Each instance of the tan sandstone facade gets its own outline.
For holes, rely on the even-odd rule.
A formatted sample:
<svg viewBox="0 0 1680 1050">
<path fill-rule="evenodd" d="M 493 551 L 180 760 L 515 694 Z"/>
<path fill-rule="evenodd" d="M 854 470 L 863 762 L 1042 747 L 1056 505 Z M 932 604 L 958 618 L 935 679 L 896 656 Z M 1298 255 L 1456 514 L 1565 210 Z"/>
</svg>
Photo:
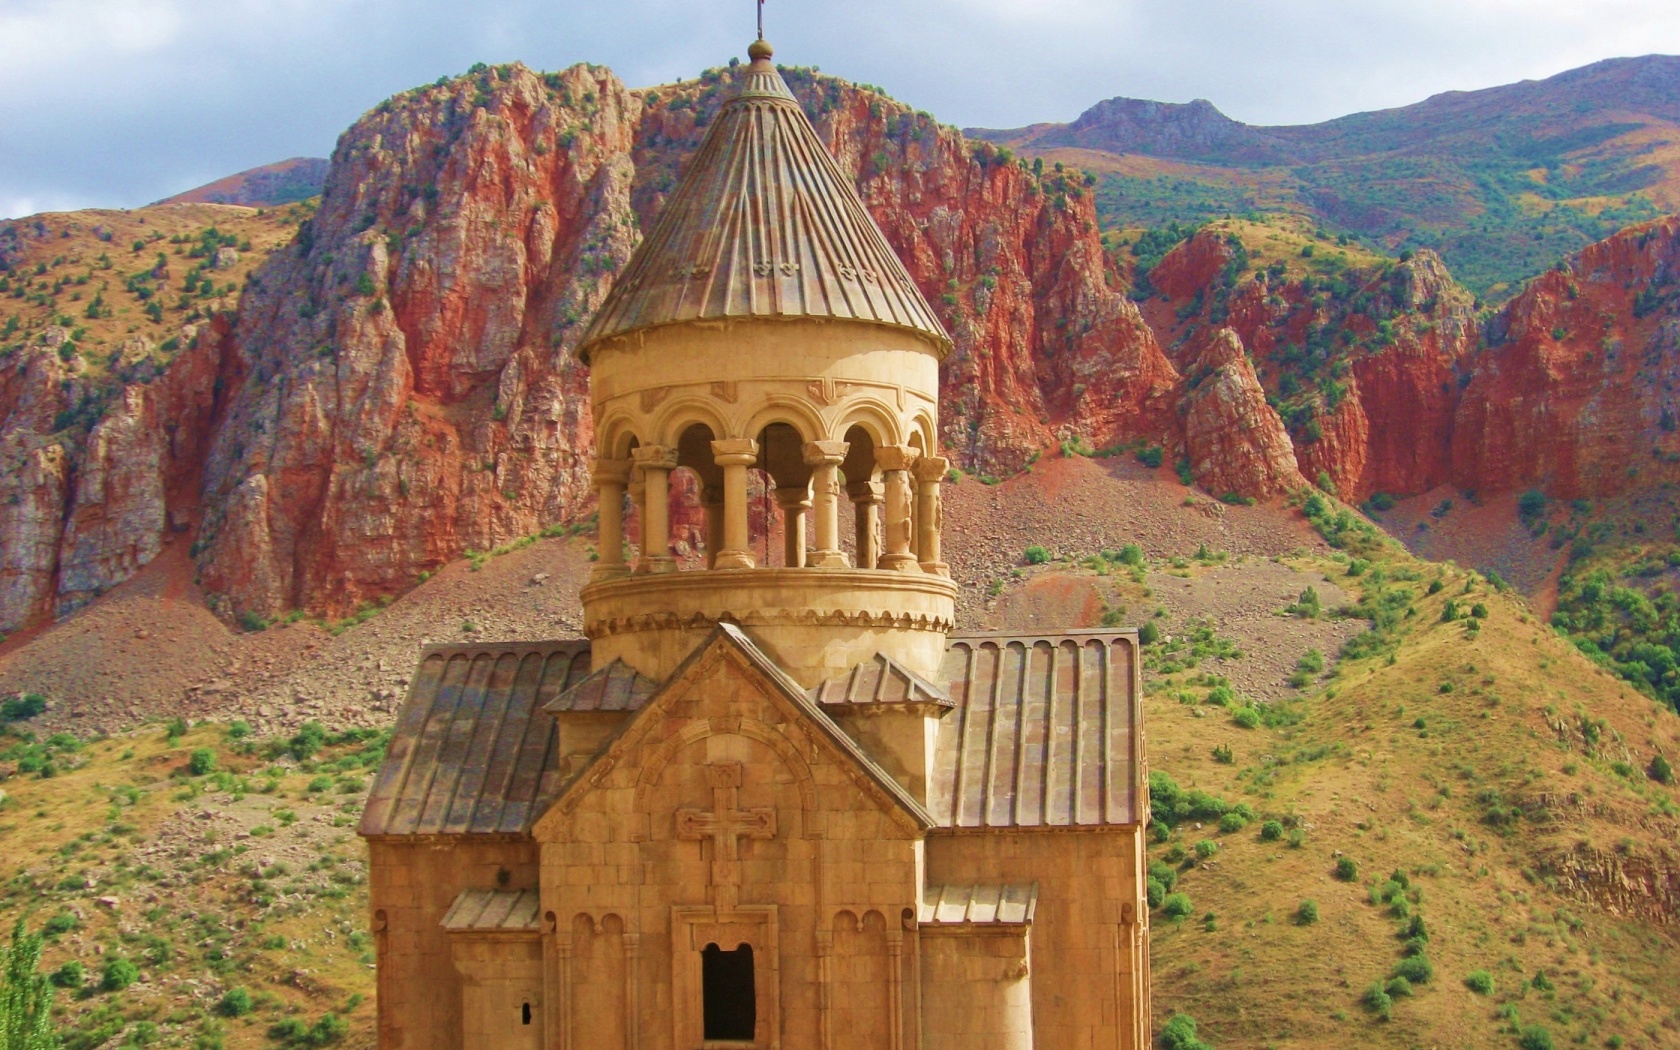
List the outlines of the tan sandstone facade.
<svg viewBox="0 0 1680 1050">
<path fill-rule="evenodd" d="M 379 965 L 379 1044 L 388 1050 L 697 1050 L 704 1047 L 1008 1050 L 1148 1047 L 1149 981 L 1142 834 L 1148 802 L 1135 633 L 1079 630 L 1032 637 L 954 633 L 954 588 L 941 556 L 937 373 L 950 341 L 787 90 L 760 40 L 732 98 L 584 339 L 599 439 L 600 560 L 583 594 L 586 640 L 428 647 L 364 814 Z M 669 536 L 673 493 L 697 492 L 707 526 L 701 552 L 679 558 Z M 749 494 L 773 496 L 786 542 L 768 560 L 749 543 Z"/>
</svg>

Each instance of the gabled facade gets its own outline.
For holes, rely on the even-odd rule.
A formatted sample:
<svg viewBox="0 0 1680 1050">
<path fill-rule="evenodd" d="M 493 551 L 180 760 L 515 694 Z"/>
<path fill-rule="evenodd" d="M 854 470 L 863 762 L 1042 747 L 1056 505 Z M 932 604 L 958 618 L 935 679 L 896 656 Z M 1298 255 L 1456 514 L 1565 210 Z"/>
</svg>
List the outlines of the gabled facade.
<svg viewBox="0 0 1680 1050">
<path fill-rule="evenodd" d="M 1148 802 L 1134 632 L 1074 631 L 1049 636 L 952 635 L 955 591 L 940 556 L 937 367 L 950 341 L 797 107 L 760 40 L 731 100 L 584 340 L 599 435 L 600 564 L 583 594 L 586 640 L 426 648 L 363 818 L 379 964 L 379 1042 L 387 1050 L 699 1050 L 704 1047 L 925 1049 L 1146 1048 L 1149 986 L 1142 833 Z M 786 540 L 777 558 L 753 552 L 746 522 L 752 479 L 775 495 Z M 702 553 L 685 560 L 669 542 L 670 499 L 697 489 L 709 523 Z M 849 530 L 840 529 L 841 495 L 853 505 Z M 687 469 L 698 486 L 672 484 Z"/>
</svg>

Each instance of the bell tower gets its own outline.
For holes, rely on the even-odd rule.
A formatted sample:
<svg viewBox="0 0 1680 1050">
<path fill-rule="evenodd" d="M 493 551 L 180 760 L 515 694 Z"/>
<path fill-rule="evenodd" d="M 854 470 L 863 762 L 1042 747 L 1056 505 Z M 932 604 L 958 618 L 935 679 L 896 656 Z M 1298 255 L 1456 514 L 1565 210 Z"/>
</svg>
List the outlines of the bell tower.
<svg viewBox="0 0 1680 1050">
<path fill-rule="evenodd" d="M 724 105 L 652 229 L 617 281 L 578 349 L 589 366 L 599 452 L 592 477 L 599 499 L 598 565 L 581 595 L 596 667 L 618 660 L 656 681 L 667 677 L 719 621 L 739 624 L 807 689 L 879 654 L 930 680 L 938 671 L 953 618 L 955 590 L 940 548 L 940 486 L 948 464 L 937 452 L 938 368 L 952 342 L 771 62 L 771 46 L 761 39 L 752 44 L 737 94 Z M 685 569 L 671 549 L 672 493 L 697 493 L 705 518 L 704 564 Z M 748 539 L 753 470 L 776 506 L 785 540 L 780 551 L 756 558 Z M 641 522 L 639 556 L 626 558 L 626 495 Z M 689 484 L 672 484 L 680 471 L 693 472 Z"/>
</svg>

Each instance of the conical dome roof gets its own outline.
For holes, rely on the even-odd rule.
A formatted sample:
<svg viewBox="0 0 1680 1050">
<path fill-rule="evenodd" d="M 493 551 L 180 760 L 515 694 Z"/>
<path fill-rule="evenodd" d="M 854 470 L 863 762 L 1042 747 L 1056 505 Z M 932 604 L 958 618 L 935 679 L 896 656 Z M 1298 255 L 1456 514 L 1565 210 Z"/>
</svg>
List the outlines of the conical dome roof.
<svg viewBox="0 0 1680 1050">
<path fill-rule="evenodd" d="M 586 360 L 595 343 L 631 332 L 674 323 L 733 318 L 829 318 L 880 324 L 913 330 L 933 341 L 942 357 L 951 347 L 949 336 L 820 139 L 771 61 L 769 46 L 760 40 L 753 47 L 740 92 L 724 105 L 670 199 L 591 323 L 578 351 Z"/>
</svg>

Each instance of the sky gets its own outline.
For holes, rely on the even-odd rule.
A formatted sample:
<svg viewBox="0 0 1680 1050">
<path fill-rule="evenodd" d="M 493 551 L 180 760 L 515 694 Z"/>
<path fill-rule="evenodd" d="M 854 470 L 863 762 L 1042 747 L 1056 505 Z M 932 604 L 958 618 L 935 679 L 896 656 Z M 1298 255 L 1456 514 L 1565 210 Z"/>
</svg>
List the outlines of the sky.
<svg viewBox="0 0 1680 1050">
<path fill-rule="evenodd" d="M 582 60 L 607 65 L 633 87 L 678 80 L 744 52 L 753 35 L 753 0 L 101 0 L 0 0 L 0 219 L 76 207 L 136 207 L 238 171 L 293 156 L 329 156 L 339 133 L 385 97 L 481 61 L 559 70 Z M 766 0 L 766 31 L 779 60 L 882 86 L 894 97 L 958 126 L 1008 127 L 1072 119 L 1096 101 L 1119 95 L 1178 102 L 1204 97 L 1236 119 L 1261 124 L 1304 123 L 1420 101 L 1432 94 L 1543 77 L 1608 57 L 1680 52 L 1680 4 L 1662 0 Z"/>
</svg>

